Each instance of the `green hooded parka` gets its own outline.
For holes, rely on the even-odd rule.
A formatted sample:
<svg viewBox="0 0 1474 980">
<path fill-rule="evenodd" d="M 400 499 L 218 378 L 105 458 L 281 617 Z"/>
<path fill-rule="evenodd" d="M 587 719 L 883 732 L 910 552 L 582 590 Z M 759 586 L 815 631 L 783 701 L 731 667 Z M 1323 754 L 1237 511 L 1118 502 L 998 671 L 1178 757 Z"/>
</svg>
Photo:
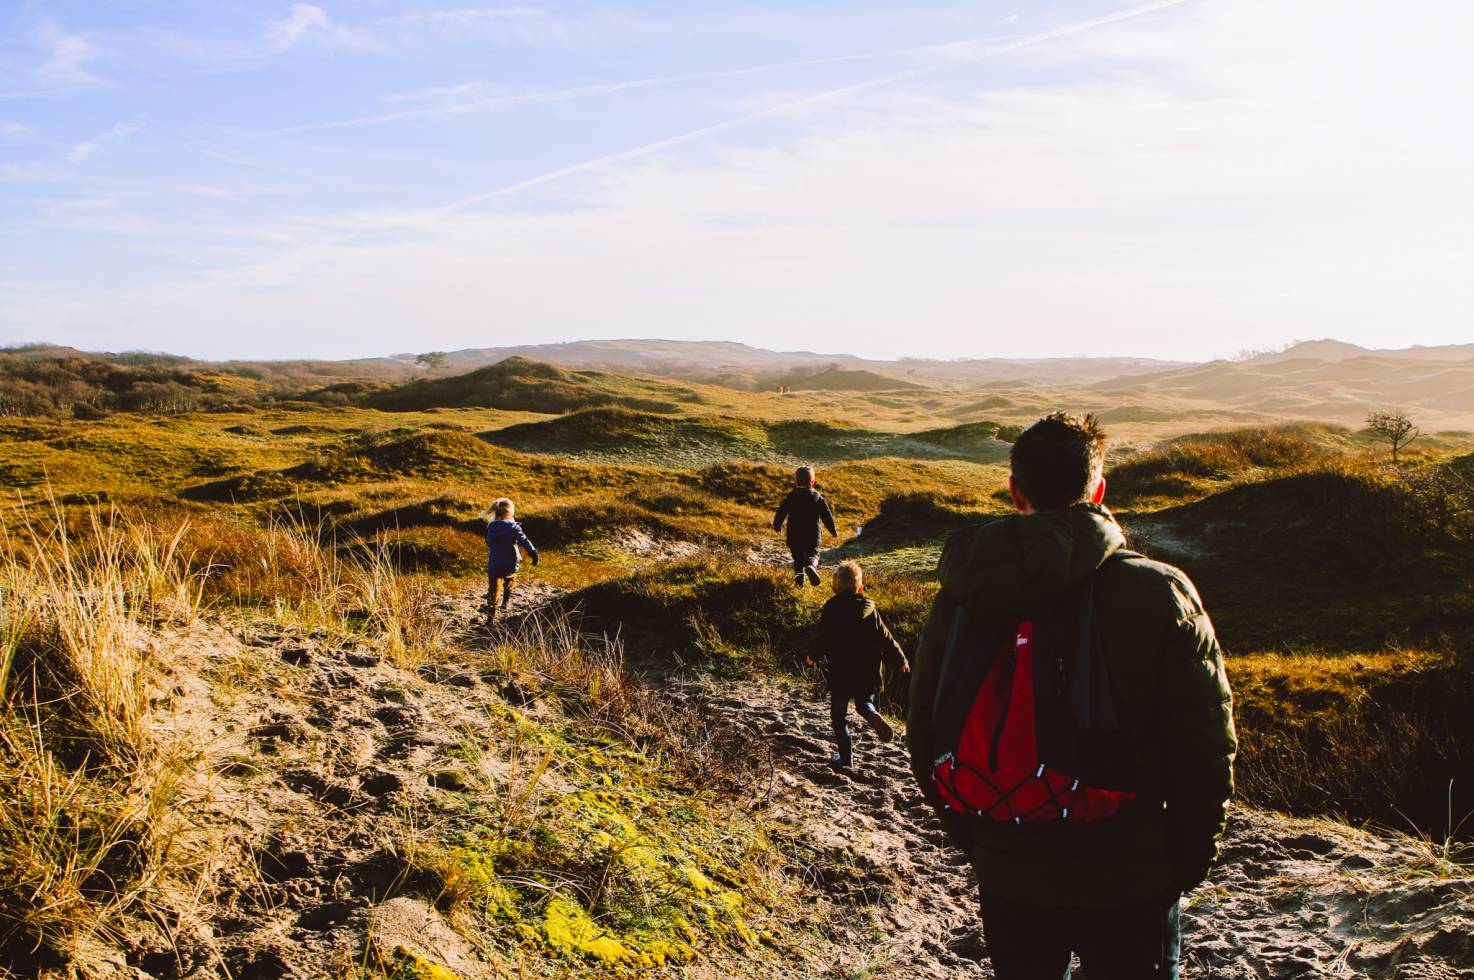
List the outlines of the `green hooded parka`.
<svg viewBox="0 0 1474 980">
<path fill-rule="evenodd" d="M 952 840 L 966 852 L 983 890 L 1013 901 L 1048 907 L 1097 907 L 1144 900 L 1192 888 L 1203 879 L 1216 855 L 1232 790 L 1236 746 L 1231 696 L 1220 648 L 1194 586 L 1179 569 L 1131 553 L 1106 563 L 1126 542 L 1111 512 L 1099 504 L 1078 504 L 1064 510 L 1003 517 L 952 534 L 937 566 L 941 585 L 914 659 L 907 737 L 914 775 L 942 819 Z M 950 624 L 959 603 L 987 621 L 1018 623 L 1041 601 L 1093 575 L 1097 619 L 1118 719 L 1138 747 L 1138 798 L 1113 818 L 1096 823 L 1023 827 L 962 818 L 945 807 L 930 778 L 934 761 L 951 748 L 932 745 L 931 714 Z"/>
</svg>

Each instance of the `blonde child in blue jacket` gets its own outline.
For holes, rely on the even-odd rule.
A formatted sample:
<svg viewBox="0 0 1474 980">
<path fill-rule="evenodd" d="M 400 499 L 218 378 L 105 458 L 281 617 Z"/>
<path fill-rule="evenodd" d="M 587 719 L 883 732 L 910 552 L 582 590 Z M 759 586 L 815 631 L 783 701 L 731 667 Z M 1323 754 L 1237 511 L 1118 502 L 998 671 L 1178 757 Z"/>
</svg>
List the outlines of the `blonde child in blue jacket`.
<svg viewBox="0 0 1474 980">
<path fill-rule="evenodd" d="M 483 519 L 489 518 L 485 538 L 488 551 L 487 569 L 488 583 L 486 602 L 487 623 L 494 623 L 499 599 L 503 611 L 508 607 L 520 564 L 522 547 L 527 550 L 535 567 L 539 562 L 538 552 L 514 518 L 515 506 L 509 498 L 499 498 L 481 515 Z"/>
</svg>

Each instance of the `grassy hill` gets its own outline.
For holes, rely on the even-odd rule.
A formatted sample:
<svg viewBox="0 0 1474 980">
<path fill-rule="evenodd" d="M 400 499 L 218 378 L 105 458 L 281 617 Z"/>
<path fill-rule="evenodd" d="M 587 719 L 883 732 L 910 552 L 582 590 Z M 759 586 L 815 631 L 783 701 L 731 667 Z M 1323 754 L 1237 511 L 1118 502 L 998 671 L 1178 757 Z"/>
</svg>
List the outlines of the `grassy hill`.
<svg viewBox="0 0 1474 980">
<path fill-rule="evenodd" d="M 161 415 L 198 410 L 265 405 L 298 397 L 342 403 L 415 373 L 412 367 L 385 360 L 340 361 L 206 362 L 167 354 L 86 352 L 52 345 L 34 344 L 0 349 L 0 416 L 69 416 L 94 417 L 115 412 Z"/>
<path fill-rule="evenodd" d="M 823 390 L 873 392 L 920 389 L 924 386 L 911 382 L 885 376 L 869 370 L 832 367 L 817 372 L 800 374 L 783 383 L 793 390 Z"/>
<path fill-rule="evenodd" d="M 1239 649 L 1305 648 L 1374 651 L 1405 644 L 1434 645 L 1450 639 L 1474 639 L 1474 607 L 1467 602 L 1467 590 L 1474 579 L 1474 493 L 1439 464 L 1400 473 L 1357 462 L 1329 461 L 1286 475 L 1243 483 L 1195 502 L 1153 514 L 1145 526 L 1191 544 L 1177 559 L 1207 594 L 1218 597 L 1222 610 L 1216 615 L 1227 642 Z"/>
<path fill-rule="evenodd" d="M 618 406 L 642 411 L 675 414 L 681 405 L 701 402 L 700 396 L 687 387 L 591 371 L 571 371 L 522 358 L 512 358 L 461 375 L 420 379 L 365 399 L 367 406 L 390 411 L 421 411 L 431 408 L 461 408 L 484 407 L 533 412 L 556 413 L 601 406 Z"/>
<path fill-rule="evenodd" d="M 1474 354 L 1461 360 L 1401 356 L 1400 352 L 1367 352 L 1361 356 L 1304 356 L 1235 362 L 1221 361 L 1136 377 L 1123 377 L 1092 386 L 1099 394 L 1149 405 L 1167 398 L 1198 407 L 1213 406 L 1283 418 L 1315 419 L 1359 425 L 1370 410 L 1390 405 L 1402 407 L 1427 428 L 1474 428 Z"/>
<path fill-rule="evenodd" d="M 530 453 L 550 453 L 608 461 L 659 463 L 663 465 L 697 465 L 730 458 L 780 463 L 823 462 L 890 456 L 924 459 L 958 458 L 980 462 L 994 462 L 1006 455 L 1007 445 L 994 438 L 999 429 L 998 423 L 981 422 L 904 434 L 880 432 L 859 427 L 799 420 L 772 421 L 725 415 L 665 416 L 619 408 L 596 408 L 569 414 L 552 420 L 515 425 L 483 434 L 490 443 Z"/>
</svg>

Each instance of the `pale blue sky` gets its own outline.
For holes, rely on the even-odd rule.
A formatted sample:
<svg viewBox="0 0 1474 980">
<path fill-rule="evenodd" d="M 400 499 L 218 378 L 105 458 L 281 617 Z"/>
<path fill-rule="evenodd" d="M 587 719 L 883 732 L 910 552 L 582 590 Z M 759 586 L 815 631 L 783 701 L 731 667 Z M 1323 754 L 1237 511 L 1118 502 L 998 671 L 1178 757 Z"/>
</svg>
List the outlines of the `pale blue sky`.
<svg viewBox="0 0 1474 980">
<path fill-rule="evenodd" d="M 1467 125 L 1474 5 L 1452 0 L 1396 5 L 1364 0 L 1181 0 L 1135 5 L 1106 2 L 479 3 L 474 0 L 217 0 L 0 0 L 0 342 L 47 340 L 96 349 L 159 349 L 210 357 L 342 356 L 620 336 L 715 339 L 878 356 L 1029 356 L 1089 353 L 1204 358 L 1321 335 L 1377 346 L 1474 342 L 1474 136 Z"/>
</svg>

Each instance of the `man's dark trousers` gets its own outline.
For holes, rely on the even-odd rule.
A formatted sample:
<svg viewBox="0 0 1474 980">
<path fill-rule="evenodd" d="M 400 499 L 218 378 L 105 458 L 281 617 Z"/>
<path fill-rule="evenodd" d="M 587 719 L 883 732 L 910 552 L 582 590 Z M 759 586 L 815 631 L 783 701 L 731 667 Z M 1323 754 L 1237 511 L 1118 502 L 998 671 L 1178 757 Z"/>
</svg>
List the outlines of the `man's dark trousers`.
<svg viewBox="0 0 1474 980">
<path fill-rule="evenodd" d="M 878 720 L 882 726 L 886 724 L 873 703 L 875 694 L 857 695 L 853 696 L 838 692 L 831 691 L 831 718 L 840 764 L 849 767 L 852 763 L 852 740 L 847 723 L 848 704 L 853 700 L 858 713 L 868 721 Z"/>
<path fill-rule="evenodd" d="M 996 980 L 1070 980 L 1072 952 L 1080 957 L 1084 980 L 1178 980 L 1181 944 L 1179 894 L 1135 904 L 1108 908 L 1047 908 L 1019 904 L 982 892 L 981 905 L 985 942 Z"/>
</svg>

